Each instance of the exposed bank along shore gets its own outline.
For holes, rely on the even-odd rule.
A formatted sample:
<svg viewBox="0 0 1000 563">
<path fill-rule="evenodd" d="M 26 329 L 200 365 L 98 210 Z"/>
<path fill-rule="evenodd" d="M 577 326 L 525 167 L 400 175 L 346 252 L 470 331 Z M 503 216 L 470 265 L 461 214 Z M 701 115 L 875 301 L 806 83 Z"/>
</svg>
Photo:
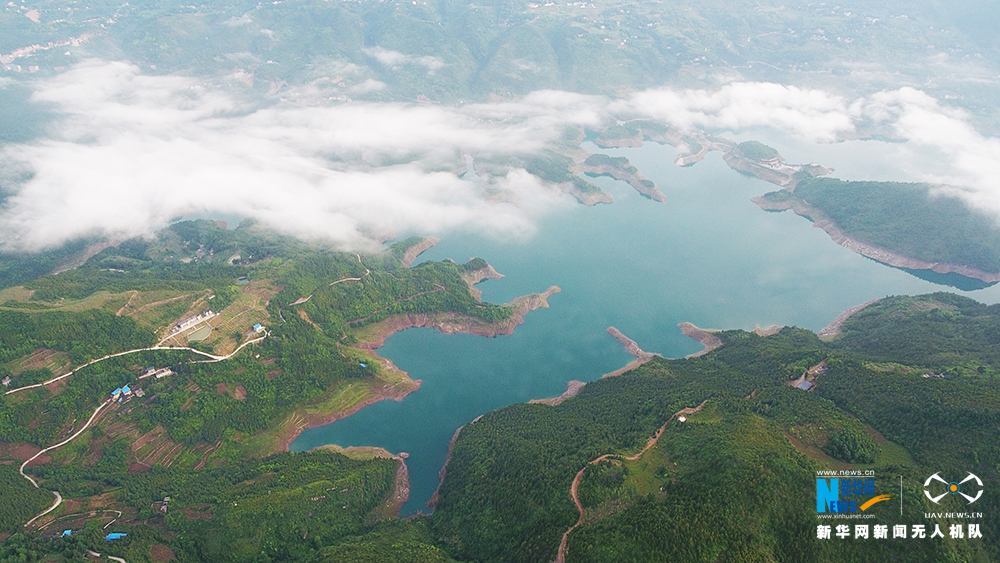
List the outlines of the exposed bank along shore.
<svg viewBox="0 0 1000 563">
<path fill-rule="evenodd" d="M 612 138 L 599 138 L 594 142 L 603 148 L 638 147 L 646 140 L 681 148 L 696 149 L 678 156 L 674 163 L 685 167 L 704 159 L 709 151 L 724 151 L 724 161 L 731 168 L 751 175 L 780 187 L 790 195 L 789 199 L 776 202 L 767 200 L 762 197 L 752 198 L 753 202 L 766 211 L 782 211 L 790 209 L 797 214 L 812 221 L 814 227 L 823 229 L 834 242 L 864 256 L 894 267 L 915 270 L 927 270 L 941 274 L 952 273 L 989 283 L 1000 282 L 1000 273 L 988 272 L 960 264 L 927 261 L 899 254 L 849 236 L 818 209 L 792 194 L 800 179 L 804 177 L 829 175 L 834 170 L 818 164 L 787 164 L 781 156 L 765 161 L 745 158 L 735 150 L 735 143 L 706 133 L 686 134 L 672 128 L 647 130 L 639 126 L 636 134 Z"/>
<path fill-rule="evenodd" d="M 620 342 L 628 353 L 636 358 L 620 369 L 602 375 L 601 378 L 615 377 L 637 368 L 655 357 L 663 357 L 659 354 L 643 351 L 634 340 L 629 338 L 616 328 L 612 326 L 606 329 L 607 333 Z M 560 404 L 569 398 L 576 396 L 587 383 L 573 380 L 567 383 L 567 390 L 557 397 L 551 398 L 530 400 L 528 403 L 555 406 Z"/>
<path fill-rule="evenodd" d="M 425 327 L 435 328 L 446 334 L 465 333 L 489 337 L 512 334 L 515 328 L 524 322 L 525 315 L 534 310 L 548 307 L 547 298 L 561 291 L 558 286 L 551 286 L 544 292 L 518 297 L 506 305 L 512 308 L 511 316 L 491 323 L 481 318 L 450 312 L 422 313 L 394 315 L 358 330 L 353 334 L 358 341 L 351 347 L 370 353 L 384 370 L 392 374 L 393 383 L 389 383 L 353 403 L 348 408 L 326 413 L 295 415 L 282 437 L 283 449 L 287 451 L 291 443 L 306 429 L 324 425 L 349 416 L 370 405 L 385 399 L 401 400 L 420 387 L 421 381 L 410 379 L 408 374 L 394 365 L 392 361 L 373 352 L 383 345 L 386 339 L 397 332 L 410 328 Z M 473 292 L 473 285 L 483 280 L 504 277 L 489 264 L 482 268 L 464 273 L 463 278 Z M 428 238 L 408 249 L 421 248 L 420 252 L 412 256 L 404 256 L 403 263 L 412 263 L 416 256 L 436 244 L 437 239 Z M 472 293 L 478 298 L 480 294 L 477 290 Z"/>
<path fill-rule="evenodd" d="M 820 210 L 802 199 L 789 193 L 789 198 L 782 201 L 769 201 L 762 197 L 756 197 L 751 200 L 759 207 L 767 211 L 783 211 L 791 209 L 795 213 L 812 221 L 814 227 L 824 230 L 834 242 L 864 256 L 894 267 L 916 270 L 928 270 L 941 274 L 954 273 L 969 278 L 977 279 L 987 283 L 1000 282 L 1000 273 L 987 272 L 967 266 L 956 264 L 926 261 L 902 255 L 868 243 L 863 242 L 849 236 Z"/>
</svg>

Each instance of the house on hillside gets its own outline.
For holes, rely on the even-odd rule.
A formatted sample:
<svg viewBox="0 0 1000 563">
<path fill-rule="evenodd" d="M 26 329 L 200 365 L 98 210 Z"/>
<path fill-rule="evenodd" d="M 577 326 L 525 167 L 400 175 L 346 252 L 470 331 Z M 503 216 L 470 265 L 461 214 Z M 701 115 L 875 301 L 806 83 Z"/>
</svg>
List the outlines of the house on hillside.
<svg viewBox="0 0 1000 563">
<path fill-rule="evenodd" d="M 8 375 L 8 377 L 4 377 L 0 383 L 1 384 L 6 387 L 9 387 L 11 383 L 11 379 Z"/>
<path fill-rule="evenodd" d="M 815 388 L 815 384 L 812 382 L 807 380 L 803 380 L 798 384 L 795 387 L 802 390 L 809 392 Z"/>
</svg>

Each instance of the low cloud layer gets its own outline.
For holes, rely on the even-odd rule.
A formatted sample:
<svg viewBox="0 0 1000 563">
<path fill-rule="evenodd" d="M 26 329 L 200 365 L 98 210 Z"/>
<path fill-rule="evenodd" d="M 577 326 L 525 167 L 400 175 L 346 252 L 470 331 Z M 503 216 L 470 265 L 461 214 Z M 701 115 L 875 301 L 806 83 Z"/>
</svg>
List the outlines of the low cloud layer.
<svg viewBox="0 0 1000 563">
<path fill-rule="evenodd" d="M 372 57 L 385 66 L 392 68 L 397 68 L 404 65 L 417 65 L 425 67 L 430 71 L 434 71 L 443 67 L 445 63 L 441 58 L 430 56 L 418 56 L 410 55 L 376 46 L 372 48 L 366 48 L 362 49 L 364 53 Z"/>
<path fill-rule="evenodd" d="M 103 233 L 118 237 L 146 234 L 166 225 L 171 218 L 198 213 L 226 213 L 256 218 L 283 231 L 305 238 L 330 240 L 345 248 L 371 248 L 375 241 L 407 232 L 437 233 L 460 228 L 476 229 L 501 236 L 517 236 L 532 232 L 531 215 L 564 201 L 532 177 L 516 173 L 500 180 L 518 204 L 495 203 L 483 198 L 480 187 L 448 171 L 463 162 L 462 153 L 525 153 L 537 151 L 559 135 L 564 124 L 597 125 L 597 114 L 587 109 L 586 97 L 563 93 L 538 93 L 516 103 L 450 108 L 428 105 L 375 104 L 355 103 L 324 107 L 276 106 L 249 112 L 226 94 L 202 89 L 194 79 L 143 75 L 129 64 L 90 62 L 39 85 L 34 99 L 53 105 L 61 115 L 57 129 L 48 139 L 6 147 L 2 153 L 6 166 L 31 169 L 33 178 L 15 187 L 0 213 L 0 229 L 7 247 L 34 249 L 56 245 L 72 237 Z"/>
<path fill-rule="evenodd" d="M 839 136 L 854 130 L 854 124 L 844 99 L 818 90 L 810 90 L 770 83 L 731 83 L 715 91 L 658 89 L 638 92 L 627 99 L 611 103 L 611 109 L 617 113 L 647 117 L 664 121 L 685 130 L 708 129 L 720 129 L 734 131 L 758 127 L 771 127 L 817 142 L 835 141 Z"/>
<path fill-rule="evenodd" d="M 53 107 L 58 116 L 46 138 L 0 148 L 0 182 L 8 195 L 0 210 L 0 243 L 6 249 L 41 249 L 85 235 L 133 236 L 150 234 L 180 216 L 215 213 L 251 217 L 300 238 L 328 241 L 343 249 L 374 249 L 380 240 L 407 233 L 444 234 L 458 230 L 473 230 L 497 236 L 527 236 L 540 215 L 570 201 L 522 170 L 513 169 L 504 177 L 490 179 L 490 191 L 503 190 L 504 198 L 487 197 L 478 183 L 461 179 L 452 171 L 464 165 L 463 155 L 532 154 L 557 141 L 568 126 L 598 128 L 614 119 L 652 118 L 680 128 L 733 131 L 764 126 L 821 143 L 855 135 L 858 129 L 880 128 L 904 139 L 919 177 L 953 186 L 951 192 L 1000 217 L 1000 197 L 992 182 L 1000 171 L 1000 141 L 978 134 L 965 113 L 944 107 L 921 91 L 906 89 L 880 93 L 863 100 L 848 100 L 820 91 L 760 83 L 732 83 L 713 91 L 660 89 L 639 92 L 621 101 L 557 91 L 538 91 L 515 102 L 450 107 L 388 103 L 304 104 L 291 102 L 251 109 L 224 91 L 207 89 L 194 79 L 174 76 L 147 76 L 128 64 L 90 61 L 36 85 L 35 100 Z"/>
</svg>

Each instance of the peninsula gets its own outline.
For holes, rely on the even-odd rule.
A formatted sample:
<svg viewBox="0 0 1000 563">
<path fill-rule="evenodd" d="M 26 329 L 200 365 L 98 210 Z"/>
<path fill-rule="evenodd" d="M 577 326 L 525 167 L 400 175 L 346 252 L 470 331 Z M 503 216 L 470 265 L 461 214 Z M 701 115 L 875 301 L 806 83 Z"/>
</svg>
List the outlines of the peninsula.
<svg viewBox="0 0 1000 563">
<path fill-rule="evenodd" d="M 937 197 L 931 202 L 932 187 L 925 184 L 908 184 L 888 182 L 844 182 L 839 180 L 813 178 L 783 190 L 771 192 L 751 200 L 765 211 L 782 211 L 789 210 L 811 221 L 814 227 L 824 230 L 834 242 L 859 254 L 891 266 L 911 270 L 924 270 L 940 274 L 955 274 L 990 284 L 1000 281 L 1000 230 L 986 217 L 972 210 L 955 198 Z"/>
</svg>

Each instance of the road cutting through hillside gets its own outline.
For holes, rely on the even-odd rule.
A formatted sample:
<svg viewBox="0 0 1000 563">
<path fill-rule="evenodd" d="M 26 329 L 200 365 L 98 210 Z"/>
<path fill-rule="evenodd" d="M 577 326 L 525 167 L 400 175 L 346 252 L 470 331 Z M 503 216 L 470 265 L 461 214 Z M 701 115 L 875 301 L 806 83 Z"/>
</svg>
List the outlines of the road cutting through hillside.
<svg viewBox="0 0 1000 563">
<path fill-rule="evenodd" d="M 111 403 L 111 398 L 100 404 L 95 410 L 85 425 L 74 434 L 65 440 L 59 443 L 41 450 L 33 456 L 22 463 L 19 469 L 19 473 L 30 482 L 36 488 L 40 488 L 37 482 L 31 477 L 24 473 L 24 468 L 30 463 L 47 452 L 63 446 L 79 436 L 90 427 L 101 411 Z M 35 516 L 24 525 L 26 527 L 47 514 L 55 510 L 62 503 L 62 495 L 57 491 L 52 491 L 56 499 L 54 503 L 51 507 Z"/>
<path fill-rule="evenodd" d="M 132 350 L 108 355 L 91 361 L 66 374 L 42 383 L 27 386 L 7 391 L 6 395 L 22 390 L 41 387 L 56 382 L 73 374 L 78 370 L 106 359 L 143 351 L 158 350 L 185 350 L 194 352 L 212 358 L 208 360 L 202 360 L 198 362 L 214 362 L 226 360 L 232 357 L 247 345 L 262 341 L 267 335 L 266 331 L 261 337 L 245 342 L 230 354 L 223 356 L 219 356 L 187 347 L 151 347 Z M 48 452 L 58 448 L 72 441 L 86 431 L 93 423 L 103 409 L 112 403 L 112 399 L 109 398 L 99 404 L 87 422 L 75 433 L 64 441 L 41 450 L 31 457 L 23 462 L 18 472 L 36 488 L 40 488 L 35 480 L 24 472 L 25 467 L 33 461 Z M 30 519 L 24 526 L 26 527 L 58 508 L 62 502 L 62 495 L 57 491 L 52 491 L 56 499 L 52 506 Z"/>
<path fill-rule="evenodd" d="M 189 347 L 175 347 L 155 346 L 136 349 L 106 355 L 88 362 L 65 374 L 40 383 L 19 387 L 5 392 L 6 395 L 30 389 L 43 387 L 67 378 L 82 369 L 107 359 L 118 357 L 145 351 L 175 350 L 182 351 L 189 351 L 210 358 L 209 360 L 201 360 L 191 362 L 193 363 L 212 363 L 229 359 L 234 356 L 243 348 L 248 345 L 263 341 L 268 335 L 266 332 L 261 336 L 243 343 L 228 355 L 220 356 Z"/>
<path fill-rule="evenodd" d="M 679 416 L 699 412 L 707 402 L 706 400 L 695 408 L 685 408 L 672 415 L 647 442 L 640 452 L 632 456 L 624 457 L 618 454 L 604 454 L 592 460 L 576 474 L 570 488 L 570 495 L 579 513 L 578 520 L 562 536 L 557 555 L 556 563 L 565 563 L 569 534 L 583 523 L 585 510 L 578 496 L 578 488 L 587 467 L 593 465 L 610 458 L 618 458 L 628 461 L 637 461 L 646 452 L 654 446 L 662 435 L 670 421 Z"/>
</svg>

